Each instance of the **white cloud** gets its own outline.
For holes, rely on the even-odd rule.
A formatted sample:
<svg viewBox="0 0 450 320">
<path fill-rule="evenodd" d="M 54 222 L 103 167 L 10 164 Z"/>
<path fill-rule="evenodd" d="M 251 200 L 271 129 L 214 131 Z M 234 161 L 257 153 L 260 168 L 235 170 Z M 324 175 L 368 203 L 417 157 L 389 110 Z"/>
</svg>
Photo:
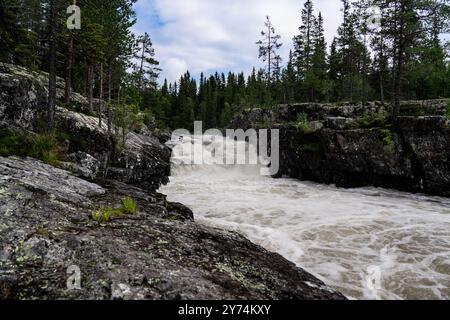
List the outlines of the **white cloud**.
<svg viewBox="0 0 450 320">
<path fill-rule="evenodd" d="M 178 80 L 180 76 L 181 75 L 188 71 L 188 65 L 186 61 L 182 59 L 176 58 L 167 58 L 169 59 L 162 61 L 161 65 L 164 71 L 164 78 L 166 78 L 169 82 L 173 82 Z"/>
<path fill-rule="evenodd" d="M 253 66 L 262 66 L 257 58 L 258 52 L 255 42 L 259 39 L 266 15 L 270 16 L 278 33 L 282 36 L 283 46 L 281 52 L 282 56 L 286 61 L 289 51 L 292 47 L 292 38 L 297 33 L 300 22 L 300 16 L 303 5 L 303 0 L 169 0 L 139 0 L 136 6 L 138 17 L 138 23 L 135 28 L 135 32 L 140 33 L 147 31 L 151 35 L 157 54 L 157 58 L 161 61 L 163 69 L 162 78 L 166 77 L 172 81 L 187 69 L 195 76 L 202 72 L 209 73 L 218 70 L 230 70 L 236 72 L 244 71 L 248 74 Z M 315 0 L 316 15 L 320 9 L 324 17 L 327 41 L 330 43 L 342 18 L 340 10 L 341 0 Z"/>
</svg>

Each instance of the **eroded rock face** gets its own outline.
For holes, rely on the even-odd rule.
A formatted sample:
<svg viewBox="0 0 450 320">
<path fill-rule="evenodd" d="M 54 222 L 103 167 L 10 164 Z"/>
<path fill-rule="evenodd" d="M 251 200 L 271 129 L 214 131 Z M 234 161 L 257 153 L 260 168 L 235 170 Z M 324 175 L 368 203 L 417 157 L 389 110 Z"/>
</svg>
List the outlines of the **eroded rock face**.
<svg viewBox="0 0 450 320">
<path fill-rule="evenodd" d="M 87 109 L 87 99 L 76 93 L 72 93 L 69 109 L 57 105 L 55 116 L 55 127 L 65 139 L 63 153 L 68 155 L 75 154 L 75 156 L 65 158 L 62 167 L 90 180 L 107 177 L 138 186 L 149 191 L 155 191 L 162 183 L 167 183 L 170 172 L 170 149 L 163 145 L 158 138 L 154 138 L 148 129 L 142 130 L 141 134 L 131 132 L 127 136 L 125 145 L 121 150 L 117 150 L 117 141 L 108 131 L 107 121 L 103 121 L 100 127 L 98 118 L 74 111 Z M 0 74 L 0 127 L 15 128 L 20 130 L 35 131 L 46 116 L 48 74 L 41 72 L 33 72 L 21 67 L 5 65 Z M 64 96 L 64 79 L 57 78 L 57 98 L 61 101 Z M 102 104 L 104 111 L 106 107 L 103 102 L 96 100 L 95 104 Z M 112 128 L 111 132 L 121 131 L 116 128 Z M 84 159 L 80 159 L 79 155 L 83 155 Z"/>
<path fill-rule="evenodd" d="M 100 161 L 88 154 L 84 152 L 78 152 L 69 155 L 68 158 L 71 162 L 62 162 L 58 165 L 62 168 L 69 171 L 77 176 L 91 181 L 95 180 L 98 176 L 101 165 Z"/>
<path fill-rule="evenodd" d="M 34 72 L 22 67 L 8 64 L 2 64 L 0 71 L 0 125 L 5 125 L 29 130 L 33 130 L 39 117 L 45 114 L 48 96 L 48 74 L 44 72 Z M 77 93 L 73 93 L 70 100 L 70 106 L 86 106 L 88 102 L 86 98 Z M 57 77 L 57 99 L 62 100 L 64 97 L 64 92 L 65 84 L 63 79 Z"/>
<path fill-rule="evenodd" d="M 160 185 L 168 182 L 168 177 L 170 174 L 170 164 L 171 152 L 168 147 L 160 143 L 158 139 L 150 136 L 146 136 L 134 133 L 129 133 L 126 138 L 125 148 L 117 156 L 112 165 L 113 167 L 108 169 L 108 177 L 117 179 L 126 183 L 134 185 L 150 191 L 154 191 L 158 189 Z"/>
<path fill-rule="evenodd" d="M 43 108 L 42 101 L 45 94 L 42 90 L 40 96 L 38 96 L 37 84 L 32 79 L 22 78 L 9 74 L 0 73 L 0 125 L 7 125 L 11 128 L 17 127 L 29 130 L 33 130 L 33 125 L 38 113 Z"/>
<path fill-rule="evenodd" d="M 104 181 L 101 186 L 81 180 L 64 171 L 31 159 L 5 158 L 0 157 L 0 298 L 21 299 L 258 299 L 343 299 L 343 296 L 326 287 L 323 283 L 277 254 L 271 253 L 255 245 L 236 233 L 222 231 L 198 225 L 187 218 L 185 222 L 173 218 L 173 210 L 184 211 L 178 204 L 168 205 L 158 195 L 152 195 L 141 189 L 115 181 Z M 139 207 L 139 214 L 116 218 L 102 226 L 90 218 L 92 210 L 105 206 L 117 207 L 124 195 L 133 196 Z M 67 283 L 74 269 L 81 272 L 81 289 L 68 289 Z"/>
<path fill-rule="evenodd" d="M 402 111 L 413 113 L 425 113 L 436 114 L 431 116 L 403 116 L 398 118 L 398 127 L 346 130 L 346 123 L 365 114 L 376 113 L 386 110 L 386 106 L 380 103 L 369 103 L 368 106 L 346 104 L 340 105 L 314 104 L 301 104 L 281 106 L 273 111 L 256 109 L 244 112 L 232 122 L 231 127 L 244 129 L 255 128 L 271 128 L 280 129 L 280 170 L 277 176 L 285 176 L 329 184 L 335 184 L 339 187 L 359 187 L 371 185 L 413 192 L 421 192 L 435 195 L 450 196 L 450 129 L 449 120 L 443 115 L 449 100 L 434 100 L 430 101 L 407 101 L 402 103 Z M 318 121 L 323 123 L 323 128 L 317 127 L 311 132 L 303 132 L 294 126 L 300 113 L 306 114 L 311 126 Z"/>
</svg>

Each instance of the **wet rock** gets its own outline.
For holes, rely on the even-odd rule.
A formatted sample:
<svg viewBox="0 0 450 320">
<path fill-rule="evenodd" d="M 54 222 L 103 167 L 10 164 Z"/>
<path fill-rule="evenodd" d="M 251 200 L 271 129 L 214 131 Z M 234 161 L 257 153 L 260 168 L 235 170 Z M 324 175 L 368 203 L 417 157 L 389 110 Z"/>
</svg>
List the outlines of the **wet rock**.
<svg viewBox="0 0 450 320">
<path fill-rule="evenodd" d="M 168 203 L 167 207 L 169 215 L 170 215 L 169 218 L 173 220 L 179 220 L 183 221 L 188 220 L 194 221 L 194 214 L 191 209 L 180 203 L 175 203 L 171 202 L 173 203 Z"/>
<path fill-rule="evenodd" d="M 175 203 L 167 209 L 152 195 L 141 189 L 115 181 L 104 181 L 101 186 L 81 180 L 64 171 L 31 159 L 5 158 L 0 157 L 0 282 L 0 299 L 274 299 L 344 299 L 344 297 L 325 286 L 322 282 L 277 254 L 271 253 L 253 244 L 238 234 L 198 225 L 188 220 L 184 221 L 161 218 L 161 214 L 181 207 Z M 139 214 L 114 218 L 110 222 L 100 225 L 91 219 L 91 211 L 106 206 L 116 207 L 125 193 L 132 196 L 138 204 Z M 79 275 L 80 287 L 69 285 L 75 283 Z"/>
</svg>

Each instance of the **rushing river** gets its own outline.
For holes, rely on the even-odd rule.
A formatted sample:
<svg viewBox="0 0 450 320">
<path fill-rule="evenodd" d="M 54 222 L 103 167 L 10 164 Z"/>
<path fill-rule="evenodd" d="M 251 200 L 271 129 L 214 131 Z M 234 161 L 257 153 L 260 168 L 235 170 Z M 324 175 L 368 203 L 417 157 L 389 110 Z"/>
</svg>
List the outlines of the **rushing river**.
<svg viewBox="0 0 450 320">
<path fill-rule="evenodd" d="M 356 299 L 450 299 L 450 199 L 405 193 L 391 190 L 374 188 L 346 189 L 288 179 L 274 179 L 259 175 L 259 169 L 253 166 L 187 165 L 185 160 L 189 157 L 191 142 L 186 138 L 183 143 L 178 144 L 182 151 L 174 154 L 171 182 L 160 190 L 172 201 L 182 202 L 194 210 L 197 223 L 240 232 L 254 242 L 271 251 L 277 252 L 351 298 Z M 204 144 L 204 153 L 211 152 L 214 144 Z"/>
</svg>

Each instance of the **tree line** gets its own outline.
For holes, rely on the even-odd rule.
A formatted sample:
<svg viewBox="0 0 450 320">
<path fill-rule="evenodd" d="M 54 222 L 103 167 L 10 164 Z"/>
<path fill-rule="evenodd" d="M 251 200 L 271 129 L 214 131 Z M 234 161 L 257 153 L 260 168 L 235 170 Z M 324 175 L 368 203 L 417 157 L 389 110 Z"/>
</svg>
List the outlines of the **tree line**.
<svg viewBox="0 0 450 320">
<path fill-rule="evenodd" d="M 56 102 L 56 76 L 64 77 L 66 85 L 64 102 L 69 104 L 72 91 L 80 92 L 88 98 L 89 113 L 98 116 L 100 126 L 105 120 L 111 132 L 112 123 L 128 128 L 144 123 L 150 126 L 173 128 L 191 128 L 194 120 L 203 120 L 206 127 L 225 127 L 236 112 L 251 107 L 272 107 L 278 104 L 300 102 L 362 102 L 370 100 L 392 101 L 394 115 L 398 115 L 400 99 L 427 99 L 450 96 L 450 70 L 448 60 L 449 44 L 442 41 L 440 35 L 449 30 L 450 12 L 449 0 L 360 0 L 353 2 L 341 0 L 343 21 L 331 43 L 326 43 L 323 15 L 315 11 L 313 0 L 306 0 L 300 13 L 298 31 L 291 44 L 292 49 L 287 60 L 283 61 L 279 51 L 284 44 L 274 25 L 267 16 L 259 39 L 255 44 L 265 68 L 255 69 L 247 76 L 242 73 L 217 73 L 210 75 L 201 74 L 196 80 L 188 71 L 178 82 L 158 84 L 160 70 L 150 35 L 134 35 L 130 28 L 137 22 L 133 6 L 136 0 L 3 0 L 0 4 L 0 61 L 21 65 L 31 69 L 49 71 L 49 101 L 48 106 L 49 130 L 53 130 L 53 115 Z M 78 5 L 82 10 L 82 29 L 69 30 L 66 25 L 68 5 Z M 94 103 L 95 99 L 105 100 L 106 104 Z"/>
<path fill-rule="evenodd" d="M 313 0 L 306 0 L 300 15 L 298 34 L 293 38 L 292 47 L 287 61 L 283 63 L 279 50 L 283 44 L 270 17 L 266 17 L 260 40 L 255 43 L 259 49 L 259 57 L 266 66 L 259 70 L 254 70 L 247 78 L 242 73 L 216 74 L 206 79 L 202 73 L 198 90 L 196 81 L 187 73 L 175 84 L 164 85 L 160 93 L 164 105 L 154 109 L 166 114 L 158 118 L 178 126 L 191 127 L 193 119 L 202 120 L 209 126 L 225 126 L 234 113 L 250 107 L 271 107 L 281 104 L 300 102 L 362 102 L 375 100 L 392 103 L 394 117 L 398 115 L 401 100 L 420 100 L 450 97 L 450 69 L 449 60 L 450 44 L 442 41 L 440 35 L 449 31 L 450 17 L 450 5 L 448 0 L 361 0 L 353 2 L 341 0 L 343 21 L 329 47 L 325 39 L 324 20 L 321 12 L 315 13 Z"/>
</svg>

